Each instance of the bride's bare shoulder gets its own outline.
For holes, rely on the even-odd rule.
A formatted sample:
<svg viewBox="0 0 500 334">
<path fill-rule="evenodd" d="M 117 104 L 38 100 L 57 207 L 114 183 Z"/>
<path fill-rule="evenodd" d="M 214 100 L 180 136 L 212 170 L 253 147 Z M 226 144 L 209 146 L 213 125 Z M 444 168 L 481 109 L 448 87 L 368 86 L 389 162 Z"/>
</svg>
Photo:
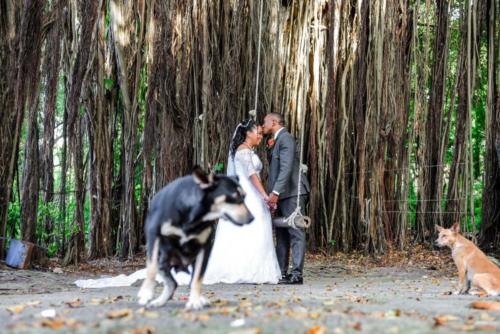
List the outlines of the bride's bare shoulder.
<svg viewBox="0 0 500 334">
<path fill-rule="evenodd" d="M 237 152 L 245 150 L 249 150 L 249 149 L 246 145 L 242 144 L 239 146 L 238 145 Z"/>
</svg>

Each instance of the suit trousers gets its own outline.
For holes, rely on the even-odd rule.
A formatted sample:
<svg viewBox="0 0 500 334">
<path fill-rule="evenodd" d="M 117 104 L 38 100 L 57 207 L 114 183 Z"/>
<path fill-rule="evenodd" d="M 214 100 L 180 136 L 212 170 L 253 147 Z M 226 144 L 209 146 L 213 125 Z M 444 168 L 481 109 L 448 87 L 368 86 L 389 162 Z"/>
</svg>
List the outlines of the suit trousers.
<svg viewBox="0 0 500 334">
<path fill-rule="evenodd" d="M 286 275 L 288 273 L 290 250 L 291 249 L 291 255 L 292 269 L 290 275 L 303 277 L 302 276 L 304 262 L 306 238 L 305 230 L 302 228 L 295 229 L 290 227 L 291 228 L 275 228 L 276 240 L 276 253 L 282 276 Z M 297 206 L 297 196 L 293 196 L 278 201 L 277 216 L 288 217 L 294 212 Z M 308 200 L 308 195 L 301 195 L 300 198 L 301 213 L 303 214 Z"/>
</svg>

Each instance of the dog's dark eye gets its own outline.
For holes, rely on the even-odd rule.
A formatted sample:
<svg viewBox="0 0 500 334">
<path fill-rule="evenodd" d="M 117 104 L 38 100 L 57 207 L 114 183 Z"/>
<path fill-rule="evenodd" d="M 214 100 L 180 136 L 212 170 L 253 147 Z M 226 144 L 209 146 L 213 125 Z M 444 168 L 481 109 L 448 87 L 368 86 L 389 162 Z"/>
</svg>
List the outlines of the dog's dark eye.
<svg viewBox="0 0 500 334">
<path fill-rule="evenodd" d="M 242 197 L 240 193 L 236 192 L 235 192 L 226 197 L 226 202 L 229 203 L 236 204 L 240 204 L 242 201 Z"/>
</svg>

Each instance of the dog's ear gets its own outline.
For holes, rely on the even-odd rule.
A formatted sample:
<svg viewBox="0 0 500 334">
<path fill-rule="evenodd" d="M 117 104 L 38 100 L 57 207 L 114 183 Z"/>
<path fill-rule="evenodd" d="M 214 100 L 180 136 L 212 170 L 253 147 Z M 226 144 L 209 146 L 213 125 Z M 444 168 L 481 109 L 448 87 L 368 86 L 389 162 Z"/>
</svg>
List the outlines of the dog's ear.
<svg viewBox="0 0 500 334">
<path fill-rule="evenodd" d="M 435 227 L 435 228 L 438 233 L 442 231 L 443 230 L 445 229 L 441 226 L 436 224 Z"/>
<path fill-rule="evenodd" d="M 457 233 L 461 232 L 460 231 L 460 224 L 458 223 L 454 223 L 452 227 L 451 228 L 452 232 Z"/>
<path fill-rule="evenodd" d="M 200 166 L 196 165 L 193 169 L 192 174 L 193 180 L 203 189 L 210 187 L 212 184 L 211 177 L 206 175 L 206 174 Z"/>
</svg>

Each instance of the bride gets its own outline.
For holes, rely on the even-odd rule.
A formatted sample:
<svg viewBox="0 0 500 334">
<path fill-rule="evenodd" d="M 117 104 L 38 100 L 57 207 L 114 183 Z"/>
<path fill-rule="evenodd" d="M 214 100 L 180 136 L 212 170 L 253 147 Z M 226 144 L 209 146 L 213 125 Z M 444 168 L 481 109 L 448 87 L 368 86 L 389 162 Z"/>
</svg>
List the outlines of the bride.
<svg viewBox="0 0 500 334">
<path fill-rule="evenodd" d="M 281 278 L 281 274 L 276 255 L 272 235 L 271 215 L 266 203 L 268 196 L 263 186 L 260 176 L 262 169 L 262 163 L 254 149 L 262 141 L 262 129 L 255 121 L 250 119 L 239 124 L 234 133 L 230 146 L 227 175 L 238 175 L 240 184 L 246 193 L 245 203 L 255 218 L 250 224 L 243 226 L 237 226 L 220 218 L 217 228 L 214 243 L 203 281 L 204 284 L 225 283 L 270 283 L 275 284 Z"/>
<path fill-rule="evenodd" d="M 246 193 L 245 203 L 255 218 L 249 225 L 237 226 L 220 218 L 217 228 L 214 243 L 203 281 L 204 284 L 227 283 L 267 283 L 276 284 L 282 276 L 277 259 L 273 242 L 271 216 L 266 203 L 268 196 L 262 184 L 260 173 L 262 169 L 262 162 L 253 150 L 262 141 L 262 129 L 254 120 L 248 120 L 238 125 L 231 140 L 227 174 L 238 176 L 240 184 Z M 146 270 L 142 269 L 130 275 L 120 275 L 116 277 L 107 277 L 96 279 L 79 280 L 74 283 L 78 286 L 84 288 L 97 288 L 125 286 L 129 286 L 139 279 L 144 279 L 146 275 Z M 176 272 L 172 268 L 172 275 L 179 285 L 188 285 L 192 275 L 182 272 Z"/>
</svg>

